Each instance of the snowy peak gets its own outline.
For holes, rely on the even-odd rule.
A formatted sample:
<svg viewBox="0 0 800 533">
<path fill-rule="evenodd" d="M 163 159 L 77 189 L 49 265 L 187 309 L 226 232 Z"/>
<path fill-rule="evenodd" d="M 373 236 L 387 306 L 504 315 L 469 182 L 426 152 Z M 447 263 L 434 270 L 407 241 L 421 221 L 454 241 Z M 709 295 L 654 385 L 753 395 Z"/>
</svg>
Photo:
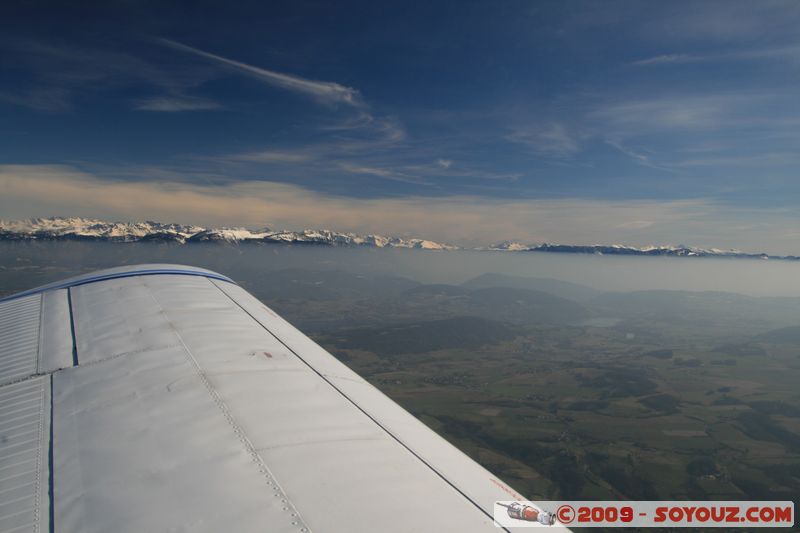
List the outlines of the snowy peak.
<svg viewBox="0 0 800 533">
<path fill-rule="evenodd" d="M 529 251 L 535 246 L 531 245 L 527 245 L 514 241 L 505 241 L 489 246 L 486 250 L 495 251 L 511 251 L 515 252 L 522 251 Z"/>
<path fill-rule="evenodd" d="M 268 233 L 267 229 L 259 232 L 249 230 L 245 228 L 213 228 L 211 229 L 203 229 L 195 233 L 188 237 L 187 242 L 229 242 L 233 243 L 243 241 L 250 241 L 263 240 Z"/>
</svg>

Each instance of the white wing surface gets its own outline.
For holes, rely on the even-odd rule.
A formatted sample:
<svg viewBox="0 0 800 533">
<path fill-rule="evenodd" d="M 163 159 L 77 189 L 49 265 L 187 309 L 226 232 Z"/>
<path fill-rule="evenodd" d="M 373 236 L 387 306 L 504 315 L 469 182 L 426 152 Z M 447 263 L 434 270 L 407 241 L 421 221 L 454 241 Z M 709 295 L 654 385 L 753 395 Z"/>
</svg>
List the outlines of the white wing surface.
<svg viewBox="0 0 800 533">
<path fill-rule="evenodd" d="M 101 271 L 12 296 L 0 302 L 0 531 L 129 532 L 169 531 L 250 532 L 496 531 L 491 515 L 495 500 L 523 499 L 506 484 L 456 449 L 228 278 L 206 270 L 174 265 L 145 265 Z"/>
</svg>

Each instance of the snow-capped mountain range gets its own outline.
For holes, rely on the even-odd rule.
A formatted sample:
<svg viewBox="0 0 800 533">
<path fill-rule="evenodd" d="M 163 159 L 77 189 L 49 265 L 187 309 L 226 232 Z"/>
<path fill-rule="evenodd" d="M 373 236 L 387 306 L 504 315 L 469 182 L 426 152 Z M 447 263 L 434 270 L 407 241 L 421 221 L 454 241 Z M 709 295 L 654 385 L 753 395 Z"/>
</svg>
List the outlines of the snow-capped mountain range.
<svg viewBox="0 0 800 533">
<path fill-rule="evenodd" d="M 157 222 L 110 222 L 94 219 L 74 217 L 51 217 L 12 221 L 0 221 L 0 240 L 96 240 L 120 242 L 158 241 L 182 243 L 213 242 L 227 242 L 231 243 L 254 242 L 289 244 L 309 244 L 339 246 L 367 246 L 383 248 L 410 248 L 434 250 L 452 250 L 458 247 L 423 239 L 391 237 L 336 232 L 328 230 L 276 231 L 270 229 L 252 230 L 244 228 L 206 228 L 192 225 L 168 224 Z"/>
<path fill-rule="evenodd" d="M 0 240 L 93 240 L 119 242 L 138 242 L 147 241 L 185 243 L 212 242 L 235 243 L 272 243 L 277 244 L 343 246 L 361 246 L 381 248 L 408 248 L 432 250 L 457 250 L 461 247 L 418 238 L 407 238 L 337 232 L 329 230 L 278 231 L 267 228 L 256 230 L 241 228 L 208 228 L 192 225 L 168 224 L 157 222 L 110 222 L 94 219 L 75 217 L 50 217 L 11 221 L 0 221 Z M 508 240 L 488 247 L 474 248 L 485 251 L 573 253 L 604 255 L 631 255 L 697 257 L 721 257 L 799 260 L 797 256 L 769 256 L 765 254 L 713 248 L 702 248 L 680 245 L 649 246 L 601 245 L 525 244 Z"/>
<path fill-rule="evenodd" d="M 681 245 L 644 246 L 612 245 L 569 245 L 546 243 L 527 245 L 510 241 L 506 241 L 484 249 L 494 251 L 535 252 L 571 253 L 603 255 L 632 255 L 655 256 L 704 257 L 733 257 L 767 259 L 799 259 L 793 256 L 770 256 L 764 253 L 750 253 L 733 249 L 704 248 Z"/>
</svg>

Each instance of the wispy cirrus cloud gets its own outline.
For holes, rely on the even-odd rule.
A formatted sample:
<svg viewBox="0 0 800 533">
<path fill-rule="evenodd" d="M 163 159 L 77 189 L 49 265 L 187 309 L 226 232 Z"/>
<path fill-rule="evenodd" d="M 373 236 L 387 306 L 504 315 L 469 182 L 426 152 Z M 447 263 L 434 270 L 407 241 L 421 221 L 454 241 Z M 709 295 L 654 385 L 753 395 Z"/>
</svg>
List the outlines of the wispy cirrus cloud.
<svg viewBox="0 0 800 533">
<path fill-rule="evenodd" d="M 800 120 L 793 104 L 794 98 L 790 93 L 764 89 L 704 93 L 700 91 L 677 94 L 654 95 L 648 98 L 609 102 L 598 106 L 587 114 L 587 127 L 611 147 L 644 166 L 671 172 L 684 172 L 693 168 L 705 167 L 712 170 L 725 167 L 766 165 L 787 169 L 796 164 L 798 143 L 797 126 Z"/>
<path fill-rule="evenodd" d="M 669 171 L 669 168 L 654 163 L 650 155 L 643 153 L 624 144 L 620 140 L 612 138 L 606 138 L 605 140 L 606 144 L 632 159 L 639 164 L 643 166 L 660 170 Z"/>
<path fill-rule="evenodd" d="M 392 144 L 405 140 L 408 136 L 406 130 L 400 120 L 393 116 L 376 116 L 365 105 L 355 109 L 351 115 L 344 118 L 338 117 L 333 121 L 324 122 L 316 126 L 316 130 L 328 133 L 346 134 L 359 133 L 368 133 L 372 142 L 379 142 L 383 144 Z"/>
<path fill-rule="evenodd" d="M 705 95 L 688 94 L 684 95 L 675 95 L 655 96 L 648 98 L 614 102 L 597 107 L 588 114 L 588 118 L 604 124 L 618 131 L 628 131 L 635 133 L 658 130 L 693 130 L 715 128 L 724 120 L 729 120 L 736 110 L 746 103 L 752 103 L 753 98 L 761 98 L 757 95 L 753 96 L 734 94 L 725 95 L 717 94 Z"/>
<path fill-rule="evenodd" d="M 539 124 L 522 128 L 518 128 L 506 136 L 507 140 L 527 146 L 539 154 L 544 156 L 567 157 L 575 154 L 580 151 L 580 145 L 577 139 L 562 122 L 553 122 L 551 123 Z"/>
<path fill-rule="evenodd" d="M 663 54 L 647 58 L 636 60 L 630 63 L 631 66 L 645 66 L 671 64 L 678 64 L 699 61 L 703 60 L 702 56 L 698 56 L 680 53 L 676 53 L 672 54 Z"/>
<path fill-rule="evenodd" d="M 397 117 L 380 115 L 373 112 L 358 90 L 332 81 L 315 80 L 246 63 L 168 39 L 159 38 L 154 41 L 167 47 L 208 60 L 211 64 L 259 81 L 287 92 L 306 97 L 324 106 L 332 108 L 343 108 L 348 112 L 326 119 L 320 119 L 315 127 L 318 131 L 334 133 L 340 132 L 366 135 L 374 142 L 397 143 L 407 138 L 407 132 Z"/>
<path fill-rule="evenodd" d="M 181 96 L 158 96 L 140 100 L 136 105 L 136 109 L 145 111 L 166 112 L 200 111 L 211 110 L 218 110 L 224 107 L 220 103 L 204 98 Z"/>
<path fill-rule="evenodd" d="M 428 187 L 441 190 L 456 182 L 460 188 L 473 188 L 491 182 L 498 184 L 515 182 L 524 175 L 520 172 L 502 172 L 491 166 L 479 166 L 469 161 L 459 161 L 457 165 L 453 159 L 441 157 L 441 147 L 420 142 L 379 139 L 336 139 L 315 143 L 301 144 L 283 144 L 245 152 L 187 157 L 187 161 L 205 162 L 225 171 L 256 176 L 268 173 L 274 178 L 281 176 L 309 176 L 329 182 L 340 182 L 342 178 L 371 178 Z"/>
<path fill-rule="evenodd" d="M 368 166 L 346 162 L 341 162 L 338 166 L 347 173 L 368 175 L 399 182 L 421 185 L 431 185 L 431 182 L 419 176 L 417 176 L 396 168 L 378 167 Z"/>
<path fill-rule="evenodd" d="M 16 105 L 43 112 L 51 112 L 55 113 L 69 111 L 71 108 L 71 96 L 68 90 L 56 87 L 44 87 L 29 90 L 24 93 L 0 92 L 0 101 Z"/>
<path fill-rule="evenodd" d="M 355 89 L 334 82 L 313 80 L 252 65 L 215 54 L 168 39 L 157 39 L 156 41 L 169 47 L 201 57 L 222 65 L 276 87 L 310 97 L 319 102 L 327 104 L 342 104 L 354 107 L 362 107 L 364 103 L 359 92 Z"/>
<path fill-rule="evenodd" d="M 677 53 L 663 54 L 633 61 L 628 65 L 642 67 L 664 65 L 677 65 L 691 63 L 723 61 L 767 60 L 784 61 L 788 60 L 794 63 L 800 62 L 800 45 L 791 45 L 778 47 L 756 48 L 726 52 L 702 54 Z"/>
<path fill-rule="evenodd" d="M 269 163 L 288 164 L 306 162 L 315 158 L 314 153 L 305 153 L 294 151 L 266 150 L 257 151 L 233 154 L 216 158 L 219 161 L 263 163 Z"/>
</svg>

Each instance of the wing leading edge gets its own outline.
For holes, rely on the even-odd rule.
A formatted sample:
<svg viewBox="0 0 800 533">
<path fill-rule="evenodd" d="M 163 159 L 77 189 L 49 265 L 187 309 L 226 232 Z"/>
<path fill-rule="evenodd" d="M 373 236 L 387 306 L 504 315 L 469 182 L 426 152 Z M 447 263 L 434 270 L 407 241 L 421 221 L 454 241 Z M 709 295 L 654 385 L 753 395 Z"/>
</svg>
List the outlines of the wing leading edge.
<svg viewBox="0 0 800 533">
<path fill-rule="evenodd" d="M 491 513 L 496 500 L 522 499 L 510 487 L 448 443 L 228 278 L 202 269 L 171 265 L 145 265 L 98 272 L 0 300 L 0 531 L 364 531 L 495 530 Z"/>
</svg>

